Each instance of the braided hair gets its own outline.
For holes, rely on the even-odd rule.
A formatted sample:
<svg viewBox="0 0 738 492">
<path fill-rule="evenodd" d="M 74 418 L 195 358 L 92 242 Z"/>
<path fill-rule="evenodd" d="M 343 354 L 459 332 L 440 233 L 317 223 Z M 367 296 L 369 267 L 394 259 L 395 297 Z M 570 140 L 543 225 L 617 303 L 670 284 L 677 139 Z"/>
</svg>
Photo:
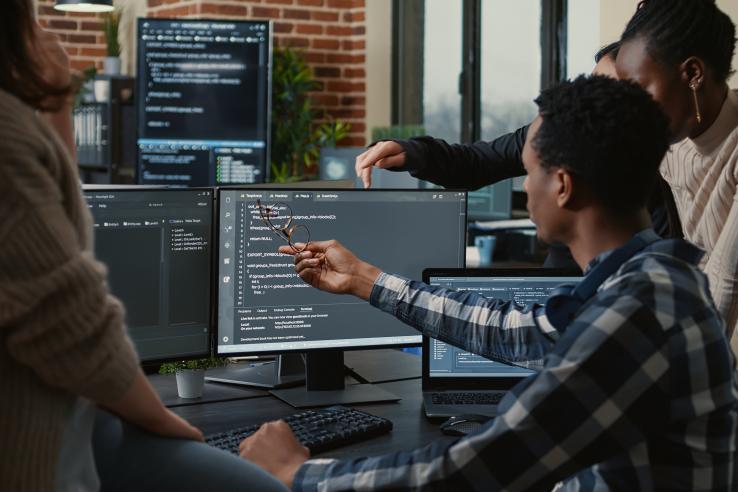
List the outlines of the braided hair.
<svg viewBox="0 0 738 492">
<path fill-rule="evenodd" d="M 691 56 L 699 57 L 712 69 L 716 82 L 725 82 L 732 73 L 731 66 L 736 40 L 736 27 L 729 17 L 717 7 L 714 0 L 642 0 L 638 5 L 636 12 L 628 23 L 621 37 L 621 43 L 641 36 L 645 39 L 648 52 L 655 60 L 671 66 L 679 64 Z"/>
</svg>

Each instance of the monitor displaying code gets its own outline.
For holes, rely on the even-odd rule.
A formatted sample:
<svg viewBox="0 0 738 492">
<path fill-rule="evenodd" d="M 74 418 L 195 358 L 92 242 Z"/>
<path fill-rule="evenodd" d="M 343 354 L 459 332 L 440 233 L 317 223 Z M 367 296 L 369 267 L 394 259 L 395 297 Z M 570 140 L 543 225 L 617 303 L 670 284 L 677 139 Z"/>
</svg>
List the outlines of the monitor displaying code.
<svg viewBox="0 0 738 492">
<path fill-rule="evenodd" d="M 138 182 L 142 184 L 163 184 L 183 187 L 260 183 L 265 181 L 269 157 L 270 93 L 270 23 L 260 21 L 227 21 L 138 19 L 138 77 Z"/>
<path fill-rule="evenodd" d="M 465 260 L 466 211 L 466 193 L 457 191 L 371 190 L 295 190 L 219 189 L 218 352 L 223 353 L 248 353 L 335 348 L 350 348 L 418 344 L 423 340 L 418 331 L 386 313 L 353 296 L 327 293 L 308 286 L 296 273 L 292 257 L 278 252 L 279 246 L 286 244 L 261 218 L 256 201 L 283 211 L 290 210 L 293 224 L 307 227 L 312 241 L 336 239 L 360 258 L 387 272 L 421 281 L 423 269 L 431 267 L 461 267 Z"/>
</svg>

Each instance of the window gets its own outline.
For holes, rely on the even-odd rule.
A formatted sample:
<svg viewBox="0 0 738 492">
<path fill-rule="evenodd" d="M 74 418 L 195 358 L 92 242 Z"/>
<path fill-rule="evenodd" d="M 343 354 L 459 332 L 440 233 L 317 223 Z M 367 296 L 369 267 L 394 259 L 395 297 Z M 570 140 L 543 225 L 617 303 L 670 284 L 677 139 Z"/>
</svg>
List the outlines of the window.
<svg viewBox="0 0 738 492">
<path fill-rule="evenodd" d="M 567 25 L 567 78 L 573 78 L 581 74 L 590 73 L 595 66 L 594 55 L 600 48 L 600 29 L 599 25 L 600 13 L 600 3 L 589 0 L 568 0 Z"/>
<path fill-rule="evenodd" d="M 424 125 L 426 133 L 453 143 L 493 139 L 531 122 L 537 112 L 533 100 L 543 87 L 566 76 L 566 58 L 573 55 L 566 52 L 567 0 L 393 0 L 393 123 L 400 125 L 416 124 Z M 508 181 L 469 194 L 469 218 L 479 220 L 510 218 L 512 182 Z M 573 34 L 578 39 L 590 38 L 588 18 L 599 18 L 584 8 Z M 584 63 L 583 59 L 571 67 L 578 70 Z M 521 189 L 522 180 L 516 180 L 515 189 Z M 592 0 L 579 0 L 583 5 Z M 581 50 L 573 51 L 578 58 Z"/>
<path fill-rule="evenodd" d="M 541 81 L 541 44 L 540 40 L 541 20 L 541 12 L 540 3 L 532 1 L 508 0 L 484 0 L 482 4 L 481 83 L 481 139 L 490 140 L 530 123 L 536 114 L 536 107 L 533 101 L 540 91 Z"/>
<path fill-rule="evenodd" d="M 423 122 L 427 134 L 452 142 L 459 142 L 461 138 L 461 95 L 459 91 L 459 75 L 462 70 L 462 0 L 425 0 L 424 59 L 423 90 Z"/>
</svg>

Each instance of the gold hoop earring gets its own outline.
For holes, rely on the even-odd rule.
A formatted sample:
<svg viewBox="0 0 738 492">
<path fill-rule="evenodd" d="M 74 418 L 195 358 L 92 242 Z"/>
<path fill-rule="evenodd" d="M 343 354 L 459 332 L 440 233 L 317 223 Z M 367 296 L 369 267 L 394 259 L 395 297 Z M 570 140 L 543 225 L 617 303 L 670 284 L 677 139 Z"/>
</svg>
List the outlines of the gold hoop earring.
<svg viewBox="0 0 738 492">
<path fill-rule="evenodd" d="M 697 95 L 698 85 L 697 81 L 690 83 L 690 87 L 693 93 L 693 97 L 695 106 L 696 116 L 696 120 L 699 125 L 702 121 L 702 118 Z"/>
</svg>

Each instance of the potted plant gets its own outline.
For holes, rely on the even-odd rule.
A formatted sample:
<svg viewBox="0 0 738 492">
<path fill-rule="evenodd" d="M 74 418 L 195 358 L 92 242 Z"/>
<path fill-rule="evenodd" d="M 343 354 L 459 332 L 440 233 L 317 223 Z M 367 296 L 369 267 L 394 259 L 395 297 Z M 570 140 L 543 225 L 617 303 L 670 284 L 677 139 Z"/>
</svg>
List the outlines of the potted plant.
<svg viewBox="0 0 738 492">
<path fill-rule="evenodd" d="M 105 16 L 103 23 L 103 30 L 106 42 L 107 55 L 104 60 L 104 73 L 107 75 L 119 75 L 121 72 L 120 47 L 118 39 L 119 25 L 120 15 L 118 11 L 114 11 Z"/>
<path fill-rule="evenodd" d="M 162 364 L 159 370 L 159 374 L 175 374 L 176 376 L 178 394 L 180 398 L 201 398 L 203 393 L 205 369 L 222 366 L 227 364 L 227 359 L 214 357 L 200 359 L 183 361 L 178 361 Z"/>
<path fill-rule="evenodd" d="M 427 135 L 424 126 L 420 125 L 394 125 L 396 126 L 376 127 L 372 128 L 372 141 L 376 142 L 381 140 L 400 139 L 405 140 L 414 137 Z"/>
<path fill-rule="evenodd" d="M 81 71 L 77 71 L 72 74 L 73 81 L 71 86 L 75 89 L 75 95 L 74 106 L 75 108 L 84 103 L 90 103 L 95 102 L 94 87 L 94 79 L 97 74 L 97 70 L 95 66 L 91 66 Z"/>
<path fill-rule="evenodd" d="M 273 57 L 273 68 L 272 87 L 273 97 L 271 139 L 271 161 L 272 180 L 276 182 L 290 182 L 308 179 L 317 175 L 317 161 L 322 147 L 333 147 L 346 136 L 350 128 L 349 124 L 327 117 L 327 121 L 318 124 L 314 122 L 324 116 L 312 107 L 312 100 L 309 93 L 318 89 L 320 85 L 314 77 L 301 52 L 286 47 L 275 50 Z"/>
</svg>

